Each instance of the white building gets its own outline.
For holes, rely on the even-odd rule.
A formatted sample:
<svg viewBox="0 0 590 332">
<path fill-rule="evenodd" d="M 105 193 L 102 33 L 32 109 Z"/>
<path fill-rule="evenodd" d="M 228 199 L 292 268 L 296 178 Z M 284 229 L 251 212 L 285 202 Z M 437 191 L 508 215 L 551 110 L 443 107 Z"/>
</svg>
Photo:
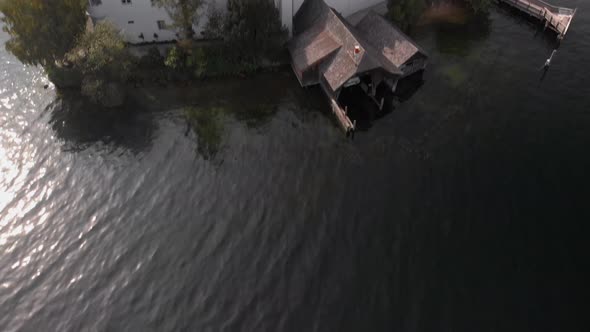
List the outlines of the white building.
<svg viewBox="0 0 590 332">
<path fill-rule="evenodd" d="M 171 26 L 172 21 L 165 9 L 155 6 L 152 0 L 89 0 L 90 4 L 88 11 L 93 20 L 108 20 L 121 30 L 127 41 L 135 44 L 172 41 L 178 38 L 177 33 Z M 380 3 L 385 0 L 325 0 L 328 4 L 344 16 L 348 16 L 358 11 Z M 304 0 L 274 0 L 277 4 L 283 24 L 291 31 L 292 25 L 292 19 Z M 202 28 L 206 22 L 208 9 L 212 6 L 222 11 L 227 9 L 227 0 L 209 0 L 209 3 L 203 6 L 200 22 L 194 28 L 197 37 L 201 35 Z"/>
</svg>

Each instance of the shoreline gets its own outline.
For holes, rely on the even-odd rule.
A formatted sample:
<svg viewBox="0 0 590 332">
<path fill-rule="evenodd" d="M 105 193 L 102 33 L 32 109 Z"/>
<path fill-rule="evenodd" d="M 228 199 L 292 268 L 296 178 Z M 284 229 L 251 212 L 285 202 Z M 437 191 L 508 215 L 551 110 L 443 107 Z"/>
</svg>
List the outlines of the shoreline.
<svg viewBox="0 0 590 332">
<path fill-rule="evenodd" d="M 429 6 L 424 12 L 416 24 L 416 26 L 424 26 L 434 24 L 447 23 L 460 25 L 466 23 L 470 15 L 469 9 L 464 6 L 452 3 L 440 3 L 440 4 Z"/>
</svg>

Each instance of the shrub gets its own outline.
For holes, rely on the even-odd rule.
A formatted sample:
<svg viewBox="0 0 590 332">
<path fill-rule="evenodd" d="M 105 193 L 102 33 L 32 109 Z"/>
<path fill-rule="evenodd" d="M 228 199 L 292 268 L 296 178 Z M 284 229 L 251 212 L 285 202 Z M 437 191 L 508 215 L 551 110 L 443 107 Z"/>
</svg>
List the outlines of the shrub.
<svg viewBox="0 0 590 332">
<path fill-rule="evenodd" d="M 222 39 L 224 33 L 225 17 L 223 13 L 212 4 L 209 8 L 207 15 L 207 22 L 202 32 L 203 37 L 207 39 Z"/>
<path fill-rule="evenodd" d="M 73 68 L 69 68 L 61 66 L 52 65 L 48 65 L 44 67 L 44 69 L 50 81 L 54 83 L 56 87 L 65 89 L 70 88 L 78 88 L 81 86 L 82 78 L 80 71 Z"/>
<path fill-rule="evenodd" d="M 492 4 L 492 0 L 465 0 L 468 5 L 470 6 L 473 11 L 477 13 L 482 12 L 487 12 L 491 6 Z"/>
<path fill-rule="evenodd" d="M 261 0 L 229 0 L 227 17 L 225 21 L 225 39 L 227 44 L 232 46 L 228 50 L 231 55 L 237 57 L 241 62 L 256 66 L 260 65 L 261 60 L 268 58 L 273 59 L 278 56 L 288 36 L 287 30 L 281 23 L 279 12 L 273 1 Z"/>
<path fill-rule="evenodd" d="M 426 4 L 425 0 L 388 0 L 388 14 L 389 18 L 399 26 L 402 30 L 406 31 L 413 25 L 417 22 L 426 8 Z"/>
<path fill-rule="evenodd" d="M 185 66 L 186 50 L 177 46 L 174 46 L 174 47 L 170 49 L 164 61 L 164 64 L 168 67 L 174 69 L 181 69 L 185 68 Z"/>
<path fill-rule="evenodd" d="M 95 26 L 93 30 L 86 31 L 77 42 L 76 47 L 67 54 L 66 59 L 72 63 L 84 76 L 99 76 L 109 80 L 118 81 L 124 81 L 128 76 L 132 68 L 133 63 L 125 43 L 118 31 L 113 25 L 107 22 L 101 22 Z"/>
<path fill-rule="evenodd" d="M 157 46 L 152 46 L 154 47 L 149 48 L 148 53 L 143 56 L 139 59 L 139 63 L 138 63 L 141 68 L 150 69 L 163 67 L 165 58 L 161 54 Z"/>
<path fill-rule="evenodd" d="M 165 60 L 165 65 L 177 71 L 190 72 L 195 78 L 214 77 L 247 74 L 257 71 L 266 62 L 274 60 L 280 55 L 288 35 L 286 29 L 281 23 L 278 10 L 272 1 L 262 0 L 229 0 L 228 5 L 228 10 L 225 16 L 211 6 L 209 13 L 209 22 L 205 28 L 204 36 L 211 38 L 224 37 L 222 42 L 203 45 L 180 43 L 169 51 Z"/>
<path fill-rule="evenodd" d="M 82 93 L 94 101 L 110 107 L 119 105 L 122 101 L 124 94 L 122 83 L 126 82 L 133 68 L 134 63 L 119 32 L 109 23 L 101 22 L 92 30 L 86 31 L 79 39 L 75 48 L 67 54 L 66 58 L 81 75 L 82 79 Z"/>
</svg>

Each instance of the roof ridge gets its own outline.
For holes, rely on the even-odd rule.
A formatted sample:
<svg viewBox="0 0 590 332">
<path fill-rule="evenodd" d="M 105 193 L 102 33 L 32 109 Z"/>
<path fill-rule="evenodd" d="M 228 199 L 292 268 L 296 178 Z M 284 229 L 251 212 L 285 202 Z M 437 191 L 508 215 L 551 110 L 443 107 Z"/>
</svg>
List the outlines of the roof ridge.
<svg viewBox="0 0 590 332">
<path fill-rule="evenodd" d="M 355 26 L 355 27 L 360 25 L 363 21 L 372 19 L 370 16 L 376 17 L 384 23 L 387 24 L 394 30 L 410 43 L 415 47 L 422 53 L 426 55 L 427 55 L 427 52 L 423 51 L 425 50 L 409 36 L 404 32 L 396 25 L 390 22 L 384 17 L 373 10 L 371 8 L 365 15 Z"/>
<path fill-rule="evenodd" d="M 379 51 L 375 48 L 371 42 L 366 39 L 356 27 L 349 22 L 339 13 L 332 8 L 329 9 L 332 9 L 339 20 L 344 26 L 345 30 L 351 35 L 358 44 L 358 45 L 364 49 L 363 57 L 367 57 L 378 64 L 387 67 L 391 62 Z M 399 73 L 401 72 L 397 66 L 393 64 L 391 64 L 393 68 L 386 68 L 393 73 Z M 362 61 L 362 57 L 357 61 L 352 57 L 351 57 L 358 66 Z M 346 54 L 350 57 L 350 54 Z M 370 12 L 375 12 L 371 10 Z"/>
<path fill-rule="evenodd" d="M 338 23 L 339 23 L 346 29 L 342 30 L 347 34 L 351 36 L 356 42 L 358 44 L 364 48 L 364 46 L 359 44 L 361 44 L 358 38 L 351 30 L 347 23 L 346 19 L 337 11 L 333 8 L 329 7 L 330 12 L 336 17 Z M 352 60 L 356 63 L 356 61 Z M 330 33 L 332 33 L 331 30 Z"/>
</svg>

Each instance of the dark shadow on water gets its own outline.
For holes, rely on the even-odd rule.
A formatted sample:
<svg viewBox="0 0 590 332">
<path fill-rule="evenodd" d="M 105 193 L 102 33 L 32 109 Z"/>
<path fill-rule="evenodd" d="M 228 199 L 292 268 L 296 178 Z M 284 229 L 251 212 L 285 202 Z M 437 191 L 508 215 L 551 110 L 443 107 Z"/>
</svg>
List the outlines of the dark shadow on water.
<svg viewBox="0 0 590 332">
<path fill-rule="evenodd" d="M 491 21 L 488 13 L 469 16 L 464 24 L 442 23 L 436 24 L 426 27 L 435 30 L 435 34 L 436 47 L 438 51 L 444 54 L 451 54 L 461 56 L 466 56 L 471 54 L 471 50 L 476 44 L 485 40 L 489 37 L 491 30 Z"/>
<path fill-rule="evenodd" d="M 236 119 L 239 122 L 243 123 L 250 129 L 255 130 L 268 123 L 277 112 L 279 108 L 278 104 L 270 103 L 269 104 L 257 98 L 258 102 L 248 102 L 244 104 L 225 101 L 220 101 L 207 104 L 199 104 L 186 107 L 183 112 L 186 119 L 187 125 L 185 136 L 192 130 L 196 136 L 197 142 L 197 152 L 206 160 L 213 160 L 222 147 L 224 133 L 227 129 L 227 124 L 230 118 Z"/>
<path fill-rule="evenodd" d="M 115 147 L 127 149 L 134 153 L 142 152 L 151 146 L 156 126 L 151 113 L 143 111 L 131 102 L 119 108 L 107 109 L 91 103 L 77 93 L 67 92 L 59 95 L 47 108 L 50 112 L 50 124 L 59 139 L 65 142 L 64 149 L 78 151 L 83 150 L 97 143 Z"/>
<path fill-rule="evenodd" d="M 547 74 L 549 70 L 549 67 L 542 67 L 544 68 L 540 69 L 541 73 L 541 75 L 539 79 L 539 86 L 541 85 Z"/>
<path fill-rule="evenodd" d="M 384 117 L 393 112 L 398 104 L 405 102 L 412 98 L 424 84 L 423 75 L 423 71 L 420 71 L 400 80 L 397 86 L 395 93 L 392 93 L 390 88 L 385 84 L 380 84 L 377 89 L 377 100 L 384 98 L 384 105 L 381 111 L 374 101 L 370 99 L 362 89 L 357 85 L 343 90 L 339 98 L 339 102 L 348 110 L 348 114 L 351 120 L 356 122 L 356 129 L 359 131 L 366 131 L 370 129 L 374 122 Z"/>
<path fill-rule="evenodd" d="M 340 104 L 345 108 L 350 119 L 354 122 L 356 122 L 356 131 L 368 131 L 372 126 L 374 121 L 380 117 L 384 116 L 383 112 L 377 106 L 358 85 L 357 85 L 343 89 L 339 97 Z"/>
<path fill-rule="evenodd" d="M 399 81 L 398 85 L 394 94 L 392 95 L 396 98 L 401 102 L 407 101 L 414 96 L 419 89 L 424 85 L 424 71 L 419 71 Z"/>
<path fill-rule="evenodd" d="M 172 99 L 169 104 L 182 109 L 187 123 L 186 136 L 191 132 L 195 133 L 197 144 L 196 152 L 207 160 L 213 160 L 223 149 L 225 135 L 231 130 L 228 126 L 235 125 L 235 121 L 244 125 L 251 131 L 262 132 L 280 110 L 292 109 L 291 104 L 298 110 L 313 106 L 314 99 L 308 91 L 300 87 L 290 71 L 282 71 L 275 73 L 266 73 L 253 76 L 245 79 L 233 78 L 198 83 L 192 87 L 176 89 L 168 91 L 152 91 L 159 103 L 167 103 L 167 99 Z"/>
<path fill-rule="evenodd" d="M 525 26 L 529 28 L 532 34 L 532 38 L 536 39 L 539 38 L 543 40 L 550 46 L 554 48 L 558 48 L 559 44 L 556 33 L 549 28 L 545 29 L 543 23 L 539 20 L 507 4 L 503 3 L 499 3 L 497 7 L 500 13 L 509 18 L 515 23 L 521 26 Z"/>
</svg>

